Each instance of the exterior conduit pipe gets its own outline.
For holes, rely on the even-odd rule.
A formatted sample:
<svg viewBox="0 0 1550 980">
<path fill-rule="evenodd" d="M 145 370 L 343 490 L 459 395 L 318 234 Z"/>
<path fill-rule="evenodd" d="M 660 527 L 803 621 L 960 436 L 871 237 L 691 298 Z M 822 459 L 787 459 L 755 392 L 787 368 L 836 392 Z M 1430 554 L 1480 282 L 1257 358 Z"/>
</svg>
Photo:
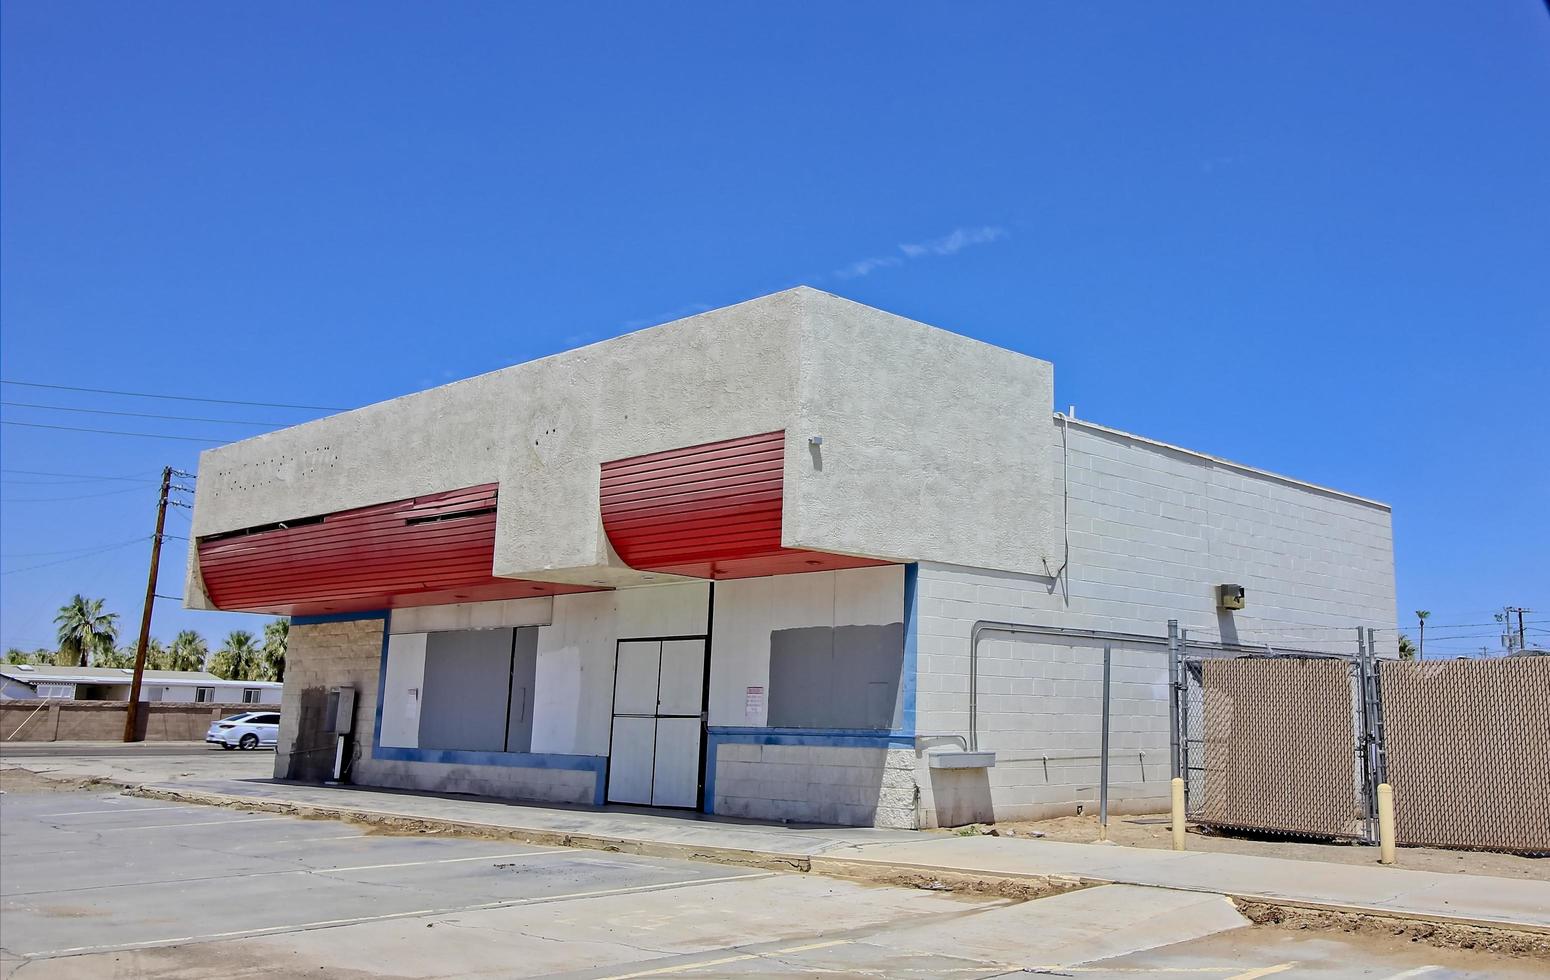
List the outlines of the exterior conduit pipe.
<svg viewBox="0 0 1550 980">
<path fill-rule="evenodd" d="M 1055 418 L 1061 422 L 1062 464 L 1062 498 L 1063 560 L 1059 568 L 1051 572 L 1048 558 L 1043 559 L 1045 570 L 1051 581 L 1049 591 L 1052 595 L 1057 588 L 1061 588 L 1065 604 L 1069 606 L 1069 580 L 1062 578 L 1069 567 L 1070 559 L 1069 520 L 1069 455 L 1067 434 L 1069 426 L 1069 417 L 1062 413 L 1055 413 Z"/>
<path fill-rule="evenodd" d="M 1096 630 L 1051 627 L 990 620 L 975 621 L 971 629 L 969 648 L 969 751 L 978 751 L 977 688 L 977 660 L 979 641 L 982 634 L 989 632 L 1041 636 L 1062 640 L 1083 640 L 1155 646 L 1166 652 L 1168 641 L 1167 636 Z M 1263 652 L 1262 645 L 1251 646 L 1243 644 L 1200 640 L 1188 638 L 1187 631 L 1181 631 L 1179 642 L 1180 650 L 1186 645 L 1192 650 L 1239 654 Z M 1288 650 L 1284 652 L 1311 653 L 1318 655 L 1316 651 Z"/>
<path fill-rule="evenodd" d="M 1066 640 L 1090 640 L 1130 644 L 1146 644 L 1167 647 L 1167 638 L 1140 634 L 1082 629 L 1060 628 L 980 619 L 971 628 L 969 651 L 969 719 L 968 751 L 978 751 L 977 668 L 979 639 L 986 632 L 1041 636 Z"/>
</svg>

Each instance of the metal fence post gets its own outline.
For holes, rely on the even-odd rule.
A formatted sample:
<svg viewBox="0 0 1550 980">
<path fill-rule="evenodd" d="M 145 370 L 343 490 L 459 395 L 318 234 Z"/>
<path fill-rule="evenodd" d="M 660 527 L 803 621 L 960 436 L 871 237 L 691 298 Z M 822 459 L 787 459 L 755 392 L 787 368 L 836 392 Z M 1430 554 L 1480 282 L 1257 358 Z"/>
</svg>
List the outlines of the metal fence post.
<svg viewBox="0 0 1550 980">
<path fill-rule="evenodd" d="M 1372 743 L 1373 781 L 1375 786 L 1386 784 L 1388 780 L 1387 773 L 1380 659 L 1376 652 L 1375 629 L 1369 627 L 1367 631 L 1369 703 L 1371 713 L 1368 734 Z"/>
<path fill-rule="evenodd" d="M 1109 780 L 1111 675 L 1111 644 L 1105 643 L 1103 653 L 1103 689 L 1100 773 L 1100 807 L 1099 818 L 1100 826 L 1099 837 L 1100 841 L 1107 841 Z"/>
<path fill-rule="evenodd" d="M 1169 693 L 1170 777 L 1179 777 L 1183 774 L 1180 715 L 1182 708 L 1182 687 L 1180 683 L 1180 668 L 1178 638 L 1178 620 L 1170 619 L 1167 624 L 1168 634 L 1168 679 Z"/>
<path fill-rule="evenodd" d="M 1376 785 L 1373 756 L 1371 690 L 1370 678 L 1371 666 L 1370 631 L 1359 626 L 1356 631 L 1358 644 L 1357 671 L 1359 702 L 1361 769 L 1363 797 L 1363 811 L 1366 842 L 1370 844 L 1377 838 L 1376 827 L 1377 812 Z"/>
</svg>

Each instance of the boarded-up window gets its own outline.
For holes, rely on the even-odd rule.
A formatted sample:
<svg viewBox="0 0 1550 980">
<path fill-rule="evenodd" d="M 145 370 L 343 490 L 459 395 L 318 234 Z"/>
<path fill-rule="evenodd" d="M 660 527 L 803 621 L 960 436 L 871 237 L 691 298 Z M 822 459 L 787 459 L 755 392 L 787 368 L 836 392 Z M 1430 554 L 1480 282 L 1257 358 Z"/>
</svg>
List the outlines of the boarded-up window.
<svg viewBox="0 0 1550 980">
<path fill-rule="evenodd" d="M 427 636 L 419 729 L 419 747 L 431 749 L 526 752 L 530 749 L 533 685 L 536 666 L 536 629 L 499 629 L 432 633 Z"/>
<path fill-rule="evenodd" d="M 903 668 L 903 623 L 876 626 L 809 627 L 771 631 L 768 726 L 779 728 L 891 730 L 901 723 L 900 687 Z"/>
</svg>

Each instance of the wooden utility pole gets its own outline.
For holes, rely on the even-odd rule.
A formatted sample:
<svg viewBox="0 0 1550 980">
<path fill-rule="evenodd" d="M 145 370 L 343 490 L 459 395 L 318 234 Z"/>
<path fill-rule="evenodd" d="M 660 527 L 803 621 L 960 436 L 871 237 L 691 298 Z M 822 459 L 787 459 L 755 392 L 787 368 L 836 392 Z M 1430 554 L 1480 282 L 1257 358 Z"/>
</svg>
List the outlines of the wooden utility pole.
<svg viewBox="0 0 1550 980">
<path fill-rule="evenodd" d="M 133 676 L 127 708 L 123 742 L 138 741 L 138 715 L 143 676 L 147 654 L 151 621 L 159 570 L 159 561 L 172 474 L 172 467 L 164 467 L 161 484 L 148 578 L 136 652 Z"/>
</svg>

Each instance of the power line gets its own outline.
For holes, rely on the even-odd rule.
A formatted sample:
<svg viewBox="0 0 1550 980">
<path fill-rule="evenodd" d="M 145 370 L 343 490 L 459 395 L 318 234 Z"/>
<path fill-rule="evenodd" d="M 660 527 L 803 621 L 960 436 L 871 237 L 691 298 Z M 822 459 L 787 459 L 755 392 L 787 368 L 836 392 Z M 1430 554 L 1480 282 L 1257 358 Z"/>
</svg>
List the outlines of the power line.
<svg viewBox="0 0 1550 980">
<path fill-rule="evenodd" d="M 55 561 L 0 572 L 0 575 L 8 575 L 50 567 L 90 557 L 121 549 L 148 539 L 142 536 L 116 545 L 103 548 L 97 551 Z"/>
<path fill-rule="evenodd" d="M 116 544 L 101 544 L 69 549 L 64 549 L 52 551 L 0 554 L 0 559 L 32 557 L 45 557 L 55 555 L 77 554 L 81 553 L 105 550 L 142 540 L 144 537 L 137 537 L 125 542 L 120 542 Z"/>
<path fill-rule="evenodd" d="M 33 388 L 93 393 L 145 398 L 200 402 L 207 403 L 296 409 L 300 410 L 337 412 L 349 410 L 337 407 L 210 398 L 203 397 L 96 388 L 0 379 L 0 383 Z"/>
<path fill-rule="evenodd" d="M 56 425 L 5 420 L 0 420 L 0 425 L 12 425 L 57 430 L 163 439 L 209 443 L 224 443 L 230 440 L 223 438 L 208 438 L 126 431 Z"/>
<path fill-rule="evenodd" d="M 45 497 L 41 498 L 25 497 L 20 498 L 0 495 L 0 502 L 7 503 L 38 502 L 62 502 L 101 498 L 108 496 L 142 492 L 143 488 L 138 486 L 122 488 L 96 493 L 58 497 Z"/>
<path fill-rule="evenodd" d="M 102 415 L 169 420 L 256 426 L 286 427 L 297 424 L 292 422 L 240 420 L 218 418 L 169 415 L 83 408 L 10 401 L 0 401 L 0 406 Z"/>
<path fill-rule="evenodd" d="M 155 484 L 157 480 L 145 477 L 129 476 L 115 476 L 94 474 L 67 473 L 48 471 L 35 471 L 22 469 L 0 468 L 0 472 L 36 476 L 73 478 L 81 482 L 104 481 L 123 481 Z"/>
</svg>

